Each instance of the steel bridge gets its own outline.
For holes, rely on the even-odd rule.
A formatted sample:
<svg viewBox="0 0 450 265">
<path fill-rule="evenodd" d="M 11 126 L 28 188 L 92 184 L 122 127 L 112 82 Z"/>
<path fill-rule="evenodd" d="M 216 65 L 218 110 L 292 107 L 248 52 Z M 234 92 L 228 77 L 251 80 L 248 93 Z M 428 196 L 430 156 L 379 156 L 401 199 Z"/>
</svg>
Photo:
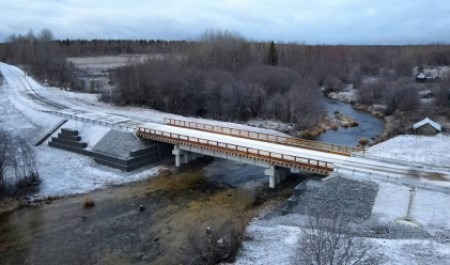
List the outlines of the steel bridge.
<svg viewBox="0 0 450 265">
<path fill-rule="evenodd" d="M 168 143 L 174 145 L 175 165 L 179 166 L 195 158 L 199 155 L 205 155 L 223 158 L 264 167 L 269 178 L 269 186 L 274 187 L 293 169 L 311 172 L 323 175 L 329 175 L 333 170 L 334 161 L 351 156 L 352 152 L 361 151 L 357 148 L 299 139 L 257 132 L 241 129 L 181 120 L 171 119 L 165 119 L 165 125 L 155 125 L 138 127 L 136 132 L 138 137 Z"/>
</svg>

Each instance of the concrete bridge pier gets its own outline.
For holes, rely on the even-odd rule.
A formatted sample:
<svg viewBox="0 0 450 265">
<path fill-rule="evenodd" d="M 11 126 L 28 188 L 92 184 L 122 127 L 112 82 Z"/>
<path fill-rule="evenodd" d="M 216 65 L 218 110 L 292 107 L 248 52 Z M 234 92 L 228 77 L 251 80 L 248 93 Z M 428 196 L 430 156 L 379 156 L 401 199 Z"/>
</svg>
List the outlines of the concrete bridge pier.
<svg viewBox="0 0 450 265">
<path fill-rule="evenodd" d="M 180 149 L 179 146 L 180 145 L 174 145 L 174 150 L 173 148 L 172 153 L 175 157 L 175 166 L 178 167 L 185 163 L 186 157 L 188 157 L 184 155 L 187 153 L 187 152 Z"/>
<path fill-rule="evenodd" d="M 195 153 L 194 153 L 180 149 L 179 145 L 174 145 L 174 150 L 173 148 L 172 153 L 175 157 L 175 166 L 178 167 L 182 165 L 183 164 L 187 164 L 187 163 L 196 159 L 200 157 L 202 155 Z"/>
<path fill-rule="evenodd" d="M 290 174 L 290 170 L 289 168 L 285 168 L 272 165 L 270 167 L 265 170 L 265 174 L 269 176 L 269 186 L 270 188 L 274 188 Z"/>
</svg>

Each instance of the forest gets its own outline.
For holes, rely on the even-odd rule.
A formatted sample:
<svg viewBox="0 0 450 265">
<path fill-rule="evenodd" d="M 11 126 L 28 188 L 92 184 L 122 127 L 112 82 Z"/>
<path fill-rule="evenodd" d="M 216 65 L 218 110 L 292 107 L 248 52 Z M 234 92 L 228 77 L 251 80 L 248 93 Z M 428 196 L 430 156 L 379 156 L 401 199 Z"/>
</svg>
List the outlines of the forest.
<svg viewBox="0 0 450 265">
<path fill-rule="evenodd" d="M 15 64 L 28 66 L 33 75 L 56 86 L 66 86 L 76 90 L 76 70 L 65 58 L 76 57 L 128 54 L 157 54 L 175 55 L 166 60 L 148 60 L 143 63 L 123 67 L 112 70 L 110 83 L 114 89 L 112 93 L 105 93 L 101 98 L 122 105 L 135 105 L 178 114 L 232 121 L 246 121 L 250 119 L 271 119 L 292 124 L 297 130 L 311 127 L 321 120 L 323 111 L 320 99 L 321 93 L 338 92 L 350 85 L 358 90 L 358 102 L 369 105 L 374 103 L 387 105 L 386 115 L 399 111 L 413 111 L 419 107 L 418 88 L 413 76 L 427 67 L 446 66 L 450 64 L 450 46 L 444 45 L 384 46 L 309 45 L 294 43 L 257 42 L 248 40 L 236 33 L 214 30 L 206 31 L 197 41 L 131 40 L 55 40 L 50 30 L 44 29 L 37 34 L 13 35 L 0 45 L 0 60 Z M 448 77 L 442 74 L 433 86 L 436 107 L 448 107 Z"/>
</svg>

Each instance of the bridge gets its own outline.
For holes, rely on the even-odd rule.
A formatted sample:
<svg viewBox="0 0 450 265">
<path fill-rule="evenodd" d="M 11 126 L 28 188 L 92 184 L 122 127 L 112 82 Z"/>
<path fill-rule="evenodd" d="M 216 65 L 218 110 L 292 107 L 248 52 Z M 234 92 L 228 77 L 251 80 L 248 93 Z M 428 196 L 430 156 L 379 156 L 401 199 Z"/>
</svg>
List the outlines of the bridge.
<svg viewBox="0 0 450 265">
<path fill-rule="evenodd" d="M 351 156 L 353 152 L 362 151 L 357 148 L 280 136 L 234 128 L 208 124 L 172 119 L 165 119 L 165 124 L 151 124 L 137 128 L 136 133 L 138 137 L 173 144 L 174 148 L 172 153 L 175 157 L 175 163 L 177 167 L 194 159 L 201 155 L 205 155 L 233 160 L 243 163 L 260 166 L 266 168 L 265 174 L 269 176 L 269 185 L 272 189 L 289 174 L 292 169 L 310 172 L 328 176 L 334 169 L 334 162 L 340 162 Z"/>
</svg>

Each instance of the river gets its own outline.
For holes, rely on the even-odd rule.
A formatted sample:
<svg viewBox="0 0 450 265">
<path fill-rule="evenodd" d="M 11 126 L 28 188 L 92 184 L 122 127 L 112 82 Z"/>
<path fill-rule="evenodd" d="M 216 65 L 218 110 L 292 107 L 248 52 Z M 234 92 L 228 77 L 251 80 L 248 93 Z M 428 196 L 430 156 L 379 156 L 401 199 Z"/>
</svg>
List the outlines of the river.
<svg viewBox="0 0 450 265">
<path fill-rule="evenodd" d="M 384 120 L 377 118 L 366 112 L 354 109 L 351 105 L 335 100 L 323 97 L 322 101 L 325 109 L 330 117 L 334 117 L 334 112 L 338 111 L 346 116 L 350 116 L 358 121 L 359 126 L 355 127 L 344 128 L 340 127 L 337 131 L 329 130 L 319 136 L 314 140 L 336 144 L 352 146 L 357 146 L 359 139 L 364 137 L 370 139 L 382 134 L 384 127 Z"/>
</svg>

